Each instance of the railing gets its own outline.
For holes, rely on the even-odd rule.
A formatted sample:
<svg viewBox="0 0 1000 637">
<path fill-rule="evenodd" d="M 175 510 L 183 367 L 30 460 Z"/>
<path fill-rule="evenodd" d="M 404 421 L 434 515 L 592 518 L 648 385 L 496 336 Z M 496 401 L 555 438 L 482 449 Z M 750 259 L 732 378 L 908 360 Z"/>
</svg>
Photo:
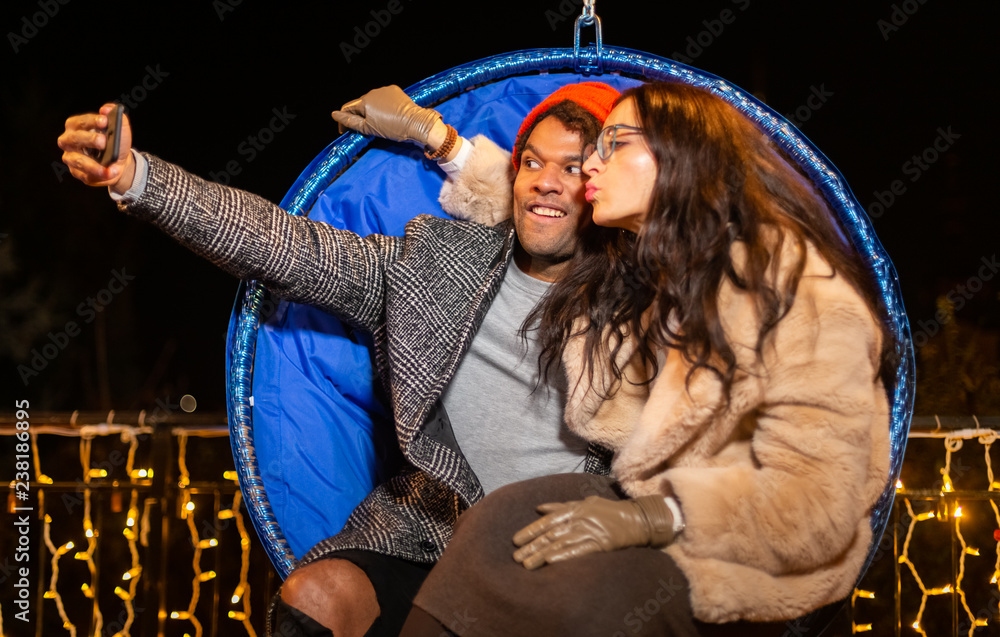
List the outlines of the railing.
<svg viewBox="0 0 1000 637">
<path fill-rule="evenodd" d="M 233 467 L 224 415 L 113 413 L 103 414 L 30 414 L 0 416 L 0 469 L 12 476 L 4 525 L 0 533 L 0 635 L 161 635 L 169 636 L 262 635 L 266 605 L 279 583 L 267 558 L 247 523 Z M 915 418 L 890 525 L 881 541 L 877 557 L 851 600 L 852 632 L 876 635 L 972 636 L 1000 634 L 1000 487 L 992 468 L 992 446 L 1000 434 L 1000 418 L 974 419 Z"/>
<path fill-rule="evenodd" d="M 28 418 L 0 417 L 0 468 L 13 478 L 7 500 L 7 523 L 0 533 L 0 632 L 4 635 L 190 635 L 194 637 L 263 634 L 264 609 L 277 584 L 272 567 L 247 524 L 230 451 L 225 414 L 199 416 L 112 412 L 107 414 L 20 414 Z"/>
<path fill-rule="evenodd" d="M 913 419 L 890 524 L 881 540 L 878 554 L 852 600 L 854 633 L 869 630 L 878 635 L 971 636 L 1000 634 L 1000 483 L 995 478 L 992 463 L 992 447 L 1000 435 L 1000 418 L 920 418 Z"/>
</svg>

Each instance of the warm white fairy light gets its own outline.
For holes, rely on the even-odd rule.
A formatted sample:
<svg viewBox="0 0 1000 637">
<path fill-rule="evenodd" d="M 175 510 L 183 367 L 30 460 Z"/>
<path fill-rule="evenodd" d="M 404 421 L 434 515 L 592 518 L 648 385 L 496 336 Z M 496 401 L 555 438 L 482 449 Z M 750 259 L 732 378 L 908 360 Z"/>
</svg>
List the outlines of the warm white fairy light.
<svg viewBox="0 0 1000 637">
<path fill-rule="evenodd" d="M 177 485 L 183 489 L 182 496 L 181 518 L 186 520 L 191 538 L 191 543 L 194 548 L 192 562 L 193 577 L 192 582 L 192 595 L 186 611 L 175 611 L 170 614 L 171 618 L 189 621 L 195 629 L 195 637 L 201 637 L 203 630 L 202 626 L 195 613 L 200 596 L 200 585 L 204 581 L 200 561 L 204 548 L 199 538 L 192 513 L 195 507 L 190 498 L 191 494 L 187 487 L 190 483 L 190 477 L 186 463 L 186 448 L 188 437 L 187 432 L 179 432 L 178 437 L 178 467 L 181 474 Z"/>
<path fill-rule="evenodd" d="M 43 595 L 43 599 L 51 599 L 55 602 L 59 616 L 63 621 L 63 627 L 70 633 L 70 637 L 76 637 L 76 627 L 70 621 L 65 609 L 61 596 L 58 591 L 57 586 L 59 575 L 59 559 L 74 548 L 74 543 L 70 541 L 57 548 L 51 540 L 51 527 L 52 519 L 47 513 L 43 519 L 43 539 L 52 557 L 50 564 L 52 572 L 48 588 Z"/>
<path fill-rule="evenodd" d="M 149 434 L 150 428 L 142 425 L 142 415 L 138 427 L 114 424 L 112 411 L 105 423 L 97 425 L 77 425 L 75 413 L 67 425 L 40 425 L 31 431 L 32 451 L 35 457 L 33 495 L 37 500 L 36 513 L 44 523 L 42 536 L 50 557 L 48 586 L 40 591 L 45 601 L 39 613 L 58 617 L 67 635 L 74 637 L 78 631 L 62 601 L 94 605 L 86 611 L 88 633 L 127 637 L 135 631 L 133 602 L 144 573 L 139 558 L 152 526 L 155 533 L 160 521 L 153 519 L 148 495 L 153 469 L 135 467 L 140 434 Z M 79 488 L 73 494 L 79 505 L 59 507 L 56 520 L 45 514 L 43 486 L 53 484 L 53 480 L 43 473 L 37 435 L 53 435 L 78 437 L 80 459 Z M 239 531 L 242 554 L 240 580 L 229 592 L 232 611 L 226 610 L 227 615 L 242 623 L 248 635 L 256 637 L 250 622 L 249 550 L 252 544 L 241 514 L 241 494 L 236 492 L 230 508 L 219 510 L 218 521 L 234 520 Z M 179 472 L 177 502 L 190 528 L 197 521 L 199 531 L 203 525 L 203 519 L 193 520 L 195 515 L 204 516 L 211 508 L 188 489 L 190 478 L 185 467 Z M 102 541 L 116 543 L 115 523 L 129 545 L 132 564 L 100 562 L 102 591 L 97 578 L 98 558 L 121 552 L 98 544 Z M 109 434 L 121 434 L 121 442 L 128 445 L 128 458 L 124 475 L 115 456 L 100 457 L 98 451 Z M 171 614 L 174 618 L 190 622 L 190 634 L 198 637 L 202 632 L 195 615 L 196 605 L 188 609 L 178 608 Z M 199 538 L 195 550 L 219 550 L 220 542 L 233 549 L 230 531 L 215 538 Z M 221 427 L 202 431 L 188 430 L 182 437 L 175 428 L 173 435 L 184 442 L 188 435 L 212 437 L 225 434 Z M 73 559 L 77 569 L 85 563 L 90 574 L 74 572 L 70 590 L 66 590 L 68 576 L 63 559 Z M 225 571 L 197 571 L 196 576 L 200 583 L 215 585 Z M 117 615 L 123 606 L 128 612 L 113 627 L 103 623 L 110 612 Z M 53 543 L 52 535 L 69 531 L 71 539 L 62 536 L 63 544 Z M 236 471 L 225 471 L 222 477 L 233 482 L 238 482 Z M 131 485 L 132 501 L 122 508 L 124 493 Z M 9 630 L 0 614 L 0 635 Z M 98 494 L 109 494 L 109 500 L 99 500 Z M 161 611 L 164 617 L 170 616 L 170 608 Z M 94 520 L 101 520 L 101 527 L 95 526 Z M 118 454 L 113 445 L 108 451 Z M 96 437 L 98 446 L 91 446 Z"/>
<path fill-rule="evenodd" d="M 219 517 L 221 519 L 235 519 L 241 540 L 241 561 L 240 582 L 234 591 L 231 603 L 236 604 L 242 599 L 243 605 L 243 612 L 230 611 L 229 617 L 242 623 L 249 637 L 256 637 L 256 634 L 250 622 L 250 585 L 248 581 L 249 565 L 250 540 L 240 511 L 241 503 L 241 491 L 236 491 L 232 508 L 220 512 Z M 227 514 L 224 518 L 223 513 Z"/>
<path fill-rule="evenodd" d="M 851 605 L 852 617 L 855 617 L 855 608 L 857 598 L 873 599 L 875 598 L 874 592 L 861 589 L 855 588 L 851 598 Z M 852 622 L 852 634 L 871 631 L 873 628 L 873 624 L 859 624 Z"/>
<path fill-rule="evenodd" d="M 97 577 L 97 566 L 92 558 L 97 548 L 97 535 L 94 531 L 91 516 L 91 490 L 89 486 L 92 478 L 100 478 L 107 477 L 107 471 L 103 469 L 92 469 L 90 463 L 92 436 L 82 435 L 80 439 L 80 457 L 85 486 L 84 493 L 83 521 L 84 533 L 87 538 L 87 550 L 77 554 L 74 558 L 86 561 L 91 579 L 89 586 L 94 587 Z M 93 634 L 101 634 L 103 626 L 103 616 L 100 609 L 96 594 L 93 599 Z"/>
<path fill-rule="evenodd" d="M 945 453 L 945 466 L 940 470 L 942 477 L 938 510 L 915 515 L 909 500 L 904 498 L 905 505 L 910 516 L 910 523 L 898 562 L 908 567 L 922 593 L 920 607 L 912 627 L 922 635 L 926 635 L 920 624 L 928 596 L 935 595 L 955 594 L 968 621 L 968 637 L 973 637 L 976 628 L 988 625 L 988 618 L 976 617 L 968 605 L 964 588 L 967 556 L 980 557 L 980 550 L 967 544 L 962 531 L 962 521 L 968 519 L 968 513 L 957 497 L 961 492 L 956 490 L 951 472 L 953 454 L 962 449 L 964 439 L 977 439 L 982 446 L 986 465 L 989 491 L 1000 491 L 1000 483 L 994 477 L 990 453 L 991 447 L 998 436 L 996 431 L 979 429 L 974 430 L 925 434 L 921 437 L 934 437 L 943 438 Z M 915 525 L 933 519 L 954 524 L 954 533 L 960 545 L 958 575 L 953 583 L 930 589 L 926 588 L 909 556 L 911 539 Z M 996 549 L 996 559 L 990 585 L 1000 587 L 1000 542 Z M 998 530 L 1000 528 L 1000 509 L 991 498 L 989 504 L 993 511 Z M 897 483 L 897 492 L 902 491 L 901 483 Z M 1000 541 L 1000 530 L 996 538 Z"/>
<path fill-rule="evenodd" d="M 151 468 L 134 468 L 140 434 L 149 434 L 149 427 L 135 427 L 114 425 L 110 414 L 107 424 L 80 427 L 71 419 L 71 432 L 64 426 L 38 427 L 32 431 L 31 443 L 35 458 L 35 479 L 39 516 L 44 519 L 43 536 L 51 558 L 49 586 L 43 592 L 47 614 L 58 614 L 67 635 L 75 637 L 77 630 L 67 613 L 60 588 L 65 588 L 65 574 L 60 581 L 60 560 L 71 557 L 88 565 L 89 581 L 74 583 L 71 594 L 93 601 L 93 609 L 88 620 L 91 634 L 112 634 L 116 637 L 128 637 L 134 629 L 134 599 L 144 571 L 139 561 L 141 544 L 146 544 L 151 525 L 150 500 L 140 496 L 140 489 L 148 489 L 153 473 Z M 125 623 L 110 630 L 105 626 L 98 599 L 108 605 L 108 595 L 98 592 L 95 559 L 102 554 L 108 555 L 107 547 L 98 552 L 103 533 L 108 535 L 107 514 L 104 527 L 96 528 L 93 523 L 92 508 L 98 501 L 92 499 L 94 480 L 116 479 L 106 484 L 111 497 L 112 513 L 121 513 L 119 484 L 118 469 L 91 466 L 91 453 L 93 438 L 120 432 L 122 442 L 129 445 L 125 476 L 139 489 L 132 489 L 132 498 L 124 515 L 116 518 L 130 550 L 132 563 L 121 570 L 101 564 L 103 580 L 127 610 Z M 54 519 L 45 514 L 43 485 L 53 484 L 53 480 L 42 472 L 37 443 L 38 433 L 79 436 L 82 486 L 77 492 L 82 506 L 82 533 L 58 546 L 52 540 L 53 527 L 63 532 L 67 525 L 67 519 Z M 232 591 L 230 600 L 235 606 L 232 617 L 242 622 L 249 637 L 256 637 L 250 622 L 248 567 L 251 542 L 240 513 L 241 497 L 237 491 L 232 508 L 219 511 L 218 520 L 236 519 L 243 556 L 239 583 Z M 181 469 L 178 484 L 182 485 L 179 506 L 191 529 L 196 509 L 190 490 L 185 488 L 190 482 L 183 454 L 179 458 Z M 196 601 L 194 606 L 163 615 L 191 622 L 192 633 L 197 637 L 203 632 L 194 613 Z M 217 573 L 198 569 L 196 576 L 200 583 L 217 581 Z M 218 547 L 222 537 L 199 540 L 198 551 Z M 173 434 L 184 443 L 189 435 L 220 436 L 213 430 L 182 435 L 176 429 Z M 223 478 L 237 482 L 236 471 L 226 471 Z M 0 636 L 6 632 L 0 615 Z M 116 534 L 103 538 L 113 542 Z"/>
</svg>

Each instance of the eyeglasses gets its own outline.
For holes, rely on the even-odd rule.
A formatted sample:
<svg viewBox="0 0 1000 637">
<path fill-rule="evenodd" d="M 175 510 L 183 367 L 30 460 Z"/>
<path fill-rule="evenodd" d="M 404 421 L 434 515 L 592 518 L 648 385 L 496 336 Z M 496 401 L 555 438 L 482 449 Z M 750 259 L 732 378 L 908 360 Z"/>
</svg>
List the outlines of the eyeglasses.
<svg viewBox="0 0 1000 637">
<path fill-rule="evenodd" d="M 606 127 L 599 132 L 597 139 L 597 151 L 598 155 L 602 161 L 607 161 L 615 150 L 619 130 L 628 132 L 626 134 L 641 134 L 643 129 L 638 127 L 621 124 L 618 124 Z"/>
</svg>

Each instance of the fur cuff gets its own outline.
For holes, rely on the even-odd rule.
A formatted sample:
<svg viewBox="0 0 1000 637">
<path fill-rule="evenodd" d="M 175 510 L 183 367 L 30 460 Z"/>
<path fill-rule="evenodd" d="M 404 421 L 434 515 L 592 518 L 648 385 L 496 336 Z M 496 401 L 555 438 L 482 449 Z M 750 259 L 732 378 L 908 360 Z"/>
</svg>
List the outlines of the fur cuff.
<svg viewBox="0 0 1000 637">
<path fill-rule="evenodd" d="M 448 179 L 444 183 L 438 198 L 443 210 L 453 217 L 490 226 L 494 226 L 512 215 L 512 187 L 514 175 L 509 153 L 484 136 L 478 134 L 472 141 L 474 148 L 456 180 Z"/>
</svg>

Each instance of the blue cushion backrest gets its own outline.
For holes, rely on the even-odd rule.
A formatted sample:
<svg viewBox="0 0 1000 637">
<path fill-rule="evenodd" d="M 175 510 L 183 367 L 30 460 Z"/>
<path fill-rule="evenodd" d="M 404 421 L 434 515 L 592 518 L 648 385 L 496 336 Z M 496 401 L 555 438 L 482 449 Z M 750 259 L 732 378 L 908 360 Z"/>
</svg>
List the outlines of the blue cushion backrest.
<svg viewBox="0 0 1000 637">
<path fill-rule="evenodd" d="M 255 452 L 270 506 L 295 556 L 299 558 L 317 542 L 338 532 L 350 513 L 395 464 L 396 449 L 390 412 L 379 395 L 371 361 L 371 336 L 354 332 L 338 319 L 309 306 L 280 302 L 258 331 L 253 376 L 253 424 Z M 377 141 L 345 172 L 324 190 L 309 213 L 309 217 L 365 236 L 371 234 L 402 235 L 406 223 L 419 213 L 444 216 L 436 200 L 445 176 L 415 145 Z M 435 108 L 467 139 L 481 133 L 509 150 L 521 121 L 528 111 L 558 87 L 568 83 L 593 80 L 572 73 L 515 77 L 464 92 Z M 621 90 L 639 83 L 633 79 L 607 75 L 599 78 Z"/>
</svg>

